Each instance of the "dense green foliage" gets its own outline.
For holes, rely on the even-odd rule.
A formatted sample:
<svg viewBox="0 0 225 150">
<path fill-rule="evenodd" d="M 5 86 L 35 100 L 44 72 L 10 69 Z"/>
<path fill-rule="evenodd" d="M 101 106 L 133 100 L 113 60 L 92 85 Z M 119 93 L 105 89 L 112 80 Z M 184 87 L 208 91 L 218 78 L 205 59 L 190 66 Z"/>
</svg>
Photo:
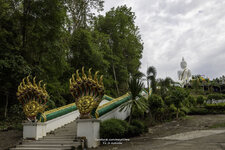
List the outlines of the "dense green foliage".
<svg viewBox="0 0 225 150">
<path fill-rule="evenodd" d="M 186 91 L 185 90 L 185 89 L 178 87 L 173 87 L 170 91 L 170 93 L 168 99 L 173 105 L 174 103 L 174 107 L 175 106 L 177 110 L 176 114 L 176 118 L 178 118 L 180 109 L 182 108 L 182 104 L 188 96 L 190 94 Z"/>
<path fill-rule="evenodd" d="M 220 103 L 218 104 L 205 104 L 205 106 L 203 107 L 194 107 L 190 108 L 190 110 L 188 114 L 193 115 L 199 115 L 214 114 L 224 114 L 225 112 L 225 105 L 224 103 Z"/>
<path fill-rule="evenodd" d="M 121 120 L 115 119 L 111 119 L 101 122 L 100 127 L 100 137 L 103 138 L 124 138 L 126 136 L 128 129 L 129 126 L 128 126 L 127 122 Z"/>
<path fill-rule="evenodd" d="M 129 122 L 130 124 L 132 119 L 133 113 L 135 113 L 135 110 L 138 110 L 142 112 L 143 114 L 148 108 L 147 103 L 147 99 L 146 101 L 145 97 L 141 96 L 140 94 L 143 88 L 143 83 L 138 77 L 137 79 L 134 75 L 134 77 L 131 77 L 128 83 L 128 87 L 131 95 L 131 100 L 126 103 L 125 102 L 122 106 L 121 104 L 121 108 L 120 112 L 121 111 L 125 109 L 129 109 L 131 110 L 129 118 Z"/>
<path fill-rule="evenodd" d="M 83 65 L 86 70 L 91 67 L 93 72 L 99 70 L 104 76 L 104 82 L 106 93 L 116 97 L 123 94 L 128 91 L 128 84 L 129 76 L 137 74 L 140 66 L 140 59 L 142 56 L 142 43 L 138 28 L 135 24 L 135 14 L 127 6 L 121 6 L 117 8 L 113 8 L 103 16 L 96 16 L 91 12 L 95 10 L 99 11 L 103 10 L 103 0 L 97 0 L 86 2 L 74 0 L 50 0 L 46 1 L 26 0 L 18 0 L 6 1 L 0 0 L 0 81 L 1 85 L 0 90 L 0 102 L 2 110 L 0 113 L 4 112 L 4 107 L 9 108 L 10 105 L 18 104 L 16 97 L 17 86 L 26 75 L 37 76 L 37 80 L 43 80 L 47 85 L 47 90 L 50 96 L 50 104 L 49 109 L 73 102 L 73 98 L 69 92 L 69 79 L 76 69 L 81 69 Z"/>
<path fill-rule="evenodd" d="M 143 47 L 139 33 L 138 27 L 134 25 L 135 16 L 134 12 L 131 12 L 131 8 L 127 8 L 126 6 L 122 6 L 115 9 L 113 7 L 110 11 L 106 13 L 106 16 L 100 16 L 96 18 L 94 23 L 95 25 L 95 30 L 105 34 L 109 35 L 109 46 L 111 50 L 110 57 L 108 60 L 110 64 L 110 68 L 109 68 L 108 72 L 114 80 L 114 86 L 113 90 L 115 87 L 118 95 L 125 92 L 128 88 L 127 83 L 130 75 L 135 75 L 138 71 L 139 66 L 140 68 L 140 60 Z"/>
<path fill-rule="evenodd" d="M 132 120 L 131 124 L 130 125 L 125 121 L 117 119 L 111 119 L 101 122 L 100 127 L 100 137 L 104 139 L 122 138 L 126 138 L 130 137 L 137 136 L 145 132 L 147 132 L 147 127 L 142 121 L 138 120 Z"/>
<path fill-rule="evenodd" d="M 220 100 L 225 99 L 225 94 L 221 94 L 215 93 L 217 94 L 209 94 L 207 98 L 209 100 L 214 100 L 212 99 L 216 100 Z"/>
<path fill-rule="evenodd" d="M 210 113 L 225 113 L 225 103 L 221 103 L 217 104 L 206 104 L 205 107 Z"/>
<path fill-rule="evenodd" d="M 160 96 L 154 94 L 150 96 L 148 102 L 149 100 L 149 109 L 154 118 L 157 119 L 155 118 L 157 114 L 161 114 L 161 113 L 163 110 L 164 106 L 164 102 Z"/>
<path fill-rule="evenodd" d="M 197 101 L 196 101 L 198 105 L 200 105 L 204 104 L 205 100 L 203 96 L 201 95 L 197 97 Z"/>
</svg>

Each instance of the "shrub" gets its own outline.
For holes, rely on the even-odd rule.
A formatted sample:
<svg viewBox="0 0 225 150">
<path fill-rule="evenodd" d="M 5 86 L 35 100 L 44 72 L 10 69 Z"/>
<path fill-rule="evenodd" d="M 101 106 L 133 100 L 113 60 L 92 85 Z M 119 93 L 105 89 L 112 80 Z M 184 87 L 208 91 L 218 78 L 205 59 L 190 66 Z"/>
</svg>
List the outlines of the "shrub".
<svg viewBox="0 0 225 150">
<path fill-rule="evenodd" d="M 132 115 L 133 119 L 138 118 L 143 118 L 143 117 L 145 113 L 146 112 L 141 109 L 138 109 L 137 106 L 134 106 L 133 108 Z"/>
<path fill-rule="evenodd" d="M 164 102 L 160 96 L 154 94 L 150 96 L 149 99 L 149 108 L 153 115 L 154 114 L 155 114 L 161 110 L 161 108 L 165 107 L 164 106 Z"/>
<path fill-rule="evenodd" d="M 143 122 L 139 120 L 132 120 L 131 125 L 138 127 L 138 128 L 140 131 L 140 133 L 144 133 L 145 129 L 145 126 Z"/>
<path fill-rule="evenodd" d="M 182 107 L 181 110 L 181 114 L 183 111 L 184 114 L 188 114 L 190 111 L 190 109 L 186 107 Z"/>
<path fill-rule="evenodd" d="M 182 105 L 182 104 L 187 97 L 189 96 L 189 92 L 188 92 L 184 89 L 180 87 L 173 87 L 175 88 L 171 89 L 170 94 L 169 100 L 170 98 L 170 100 L 174 105 L 177 109 L 176 114 L 176 118 L 178 118 L 179 114 L 179 109 L 181 109 Z"/>
<path fill-rule="evenodd" d="M 140 135 L 140 133 L 138 129 L 138 127 L 131 125 L 130 125 L 128 129 L 128 132 L 127 137 L 132 137 Z"/>
<path fill-rule="evenodd" d="M 165 97 L 165 100 L 164 101 L 167 106 L 170 106 L 172 103 L 172 101 L 171 101 L 169 96 Z"/>
<path fill-rule="evenodd" d="M 204 115 L 208 114 L 208 110 L 205 108 L 193 107 L 189 110 L 191 111 L 187 114 L 192 115 Z"/>
<path fill-rule="evenodd" d="M 130 127 L 129 125 L 128 133 L 128 137 L 137 136 L 143 133 L 148 131 L 148 128 L 147 127 L 142 121 L 138 120 L 132 120 Z"/>
<path fill-rule="evenodd" d="M 186 99 L 187 101 L 188 99 L 188 101 L 192 106 L 196 106 L 197 103 L 195 98 L 193 96 L 189 95 Z"/>
<path fill-rule="evenodd" d="M 218 104 L 206 104 L 205 107 L 208 111 L 209 113 L 214 114 L 224 114 L 225 112 L 225 103 L 220 103 Z"/>
<path fill-rule="evenodd" d="M 205 99 L 203 99 L 205 98 L 201 95 L 197 97 L 197 104 L 201 105 L 204 104 Z"/>
<path fill-rule="evenodd" d="M 209 94 L 207 98 L 209 100 L 213 100 L 211 99 L 218 100 L 219 100 L 224 98 L 224 95 L 220 94 Z"/>
<path fill-rule="evenodd" d="M 111 119 L 101 122 L 100 127 L 100 137 L 103 138 L 122 138 L 126 137 L 127 133 L 129 129 L 129 126 L 127 122 L 122 120 L 116 119 Z"/>
<path fill-rule="evenodd" d="M 143 133 L 148 131 L 148 129 L 147 127 L 142 121 L 138 120 L 132 120 L 131 125 L 130 125 L 125 121 L 117 119 L 111 119 L 101 122 L 100 127 L 100 137 L 103 138 L 121 138 L 137 136 Z"/>
</svg>

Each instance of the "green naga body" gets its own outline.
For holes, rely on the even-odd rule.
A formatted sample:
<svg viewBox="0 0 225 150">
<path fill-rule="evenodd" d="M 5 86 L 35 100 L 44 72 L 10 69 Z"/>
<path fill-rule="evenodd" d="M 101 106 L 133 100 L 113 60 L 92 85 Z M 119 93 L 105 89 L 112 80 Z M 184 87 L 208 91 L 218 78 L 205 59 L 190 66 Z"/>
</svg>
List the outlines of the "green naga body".
<svg viewBox="0 0 225 150">
<path fill-rule="evenodd" d="M 79 70 L 76 71 L 76 80 L 75 78 L 75 74 L 73 74 L 71 79 L 70 80 L 70 91 L 74 98 L 75 98 L 75 102 L 78 109 L 80 113 L 80 118 L 82 119 L 95 118 L 95 112 L 97 108 L 101 101 L 104 94 L 103 77 L 102 75 L 99 80 L 98 82 L 98 70 L 95 74 L 93 79 L 92 80 L 91 69 L 89 69 L 88 76 L 88 78 L 84 72 L 84 66 L 82 69 L 82 79 L 79 75 Z"/>
</svg>

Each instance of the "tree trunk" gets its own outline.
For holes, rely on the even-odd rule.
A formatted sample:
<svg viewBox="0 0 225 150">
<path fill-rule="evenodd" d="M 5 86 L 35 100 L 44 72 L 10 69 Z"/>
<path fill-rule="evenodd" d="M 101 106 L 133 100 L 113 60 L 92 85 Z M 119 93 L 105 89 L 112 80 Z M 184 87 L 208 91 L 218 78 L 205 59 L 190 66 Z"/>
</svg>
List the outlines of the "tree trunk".
<svg viewBox="0 0 225 150">
<path fill-rule="evenodd" d="M 28 5 L 27 0 L 24 0 L 23 3 L 23 17 L 22 32 L 22 41 L 23 45 L 22 43 L 23 47 L 24 49 L 26 45 L 26 33 L 27 21 L 27 17 Z"/>
<path fill-rule="evenodd" d="M 148 91 L 147 89 L 148 93 L 148 94 L 147 94 L 149 98 L 149 92 L 150 92 L 149 87 L 149 80 L 147 78 L 147 83 Z"/>
<path fill-rule="evenodd" d="M 176 117 L 177 120 L 179 116 L 179 108 L 177 108 Z"/>
<path fill-rule="evenodd" d="M 129 118 L 128 123 L 131 124 L 132 117 L 132 113 L 133 107 L 132 105 L 130 109 L 130 114 Z"/>
<path fill-rule="evenodd" d="M 8 106 L 8 93 L 6 93 L 6 103 L 5 108 L 4 117 L 7 118 L 7 114 L 8 108 L 7 110 Z"/>
<path fill-rule="evenodd" d="M 117 82 L 116 74 L 115 70 L 114 63 L 112 65 L 113 73 L 115 81 L 117 91 L 118 97 L 119 95 L 119 90 Z"/>
</svg>

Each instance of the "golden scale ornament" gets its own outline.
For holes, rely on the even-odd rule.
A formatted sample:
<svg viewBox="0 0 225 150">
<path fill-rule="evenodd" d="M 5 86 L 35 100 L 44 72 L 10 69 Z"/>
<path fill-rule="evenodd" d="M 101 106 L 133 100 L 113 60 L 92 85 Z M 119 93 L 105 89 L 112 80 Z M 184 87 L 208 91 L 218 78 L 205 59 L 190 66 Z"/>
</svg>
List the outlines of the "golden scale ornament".
<svg viewBox="0 0 225 150">
<path fill-rule="evenodd" d="M 82 77 L 79 76 L 79 70 L 76 70 L 76 80 L 75 78 L 75 74 L 73 74 L 71 79 L 70 80 L 70 91 L 75 100 L 76 105 L 80 113 L 80 117 L 81 119 L 94 118 L 95 116 L 95 112 L 98 106 L 102 100 L 102 98 L 104 94 L 103 75 L 100 78 L 98 82 L 98 71 L 95 72 L 94 79 L 92 78 L 91 69 L 91 67 L 88 72 L 88 78 L 87 76 L 84 72 L 84 67 L 82 67 Z"/>
<path fill-rule="evenodd" d="M 43 113 L 47 105 L 46 104 L 49 98 L 49 96 L 45 88 L 45 83 L 42 87 L 41 82 L 40 80 L 38 86 L 35 81 L 36 77 L 33 78 L 33 82 L 34 83 L 30 82 L 30 76 L 26 76 L 28 77 L 24 78 L 18 87 L 18 90 L 16 94 L 17 96 L 17 98 L 23 106 L 23 110 L 28 120 L 35 122 L 37 121 L 37 115 Z"/>
<path fill-rule="evenodd" d="M 92 78 L 91 69 L 91 67 L 88 72 L 88 78 L 87 76 L 84 72 L 84 67 L 82 67 L 82 77 L 79 76 L 79 70 L 76 70 L 76 80 L 75 78 L 75 74 L 73 74 L 71 79 L 69 80 L 70 82 L 70 91 L 73 96 L 75 99 L 75 103 L 80 113 L 80 118 L 82 119 L 91 118 L 95 118 L 95 112 L 98 106 L 102 100 L 103 94 L 104 96 L 103 76 L 101 76 L 98 80 L 98 71 L 95 72 L 94 78 Z M 38 116 L 45 111 L 49 97 L 49 96 L 45 88 L 45 83 L 42 87 L 41 82 L 40 80 L 38 86 L 35 81 L 36 77 L 33 78 L 33 82 L 30 81 L 30 76 L 26 76 L 28 77 L 24 78 L 18 87 L 18 90 L 16 94 L 18 99 L 23 106 L 23 110 L 26 116 L 29 121 L 35 122 L 39 119 Z"/>
</svg>

